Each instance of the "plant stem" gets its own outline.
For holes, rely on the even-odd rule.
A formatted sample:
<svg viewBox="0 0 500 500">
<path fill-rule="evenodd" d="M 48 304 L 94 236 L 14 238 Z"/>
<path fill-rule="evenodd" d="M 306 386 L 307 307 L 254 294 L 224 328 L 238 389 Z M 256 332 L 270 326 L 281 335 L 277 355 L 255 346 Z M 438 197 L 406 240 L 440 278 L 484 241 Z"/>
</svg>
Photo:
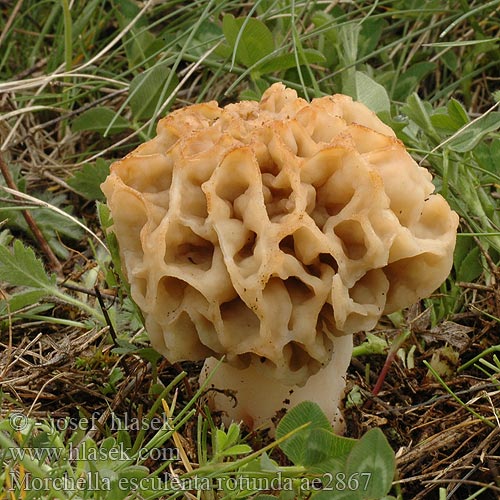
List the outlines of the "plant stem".
<svg viewBox="0 0 500 500">
<path fill-rule="evenodd" d="M 22 210 L 22 214 L 32 233 L 40 246 L 41 249 L 48 259 L 48 263 L 52 271 L 56 272 L 60 277 L 62 274 L 62 266 L 50 247 L 38 226 L 32 216 L 30 212 L 26 210 Z M 0 169 L 7 185 L 12 190 L 19 191 L 16 184 L 7 165 L 0 153 Z"/>
</svg>

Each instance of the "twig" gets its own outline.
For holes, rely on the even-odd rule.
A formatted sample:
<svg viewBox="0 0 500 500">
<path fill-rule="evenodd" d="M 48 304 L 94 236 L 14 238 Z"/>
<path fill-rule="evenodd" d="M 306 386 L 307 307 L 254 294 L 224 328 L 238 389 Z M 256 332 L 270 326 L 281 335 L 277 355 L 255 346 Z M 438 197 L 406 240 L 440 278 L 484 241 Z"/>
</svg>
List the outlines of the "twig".
<svg viewBox="0 0 500 500">
<path fill-rule="evenodd" d="M 39 246 L 47 258 L 51 270 L 62 276 L 62 268 L 61 264 L 53 252 L 32 216 L 30 212 L 26 210 L 22 210 L 23 216 Z M 0 153 L 0 169 L 8 187 L 13 190 L 18 191 L 18 189 L 14 181 L 10 171 L 7 165 Z"/>
<path fill-rule="evenodd" d="M 58 284 L 62 287 L 94 297 L 98 297 L 97 291 L 88 289 L 87 288 L 63 281 Z M 116 296 L 108 293 L 104 293 L 99 290 L 99 295 L 109 300 L 115 300 Z"/>
<path fill-rule="evenodd" d="M 27 68 L 14 76 L 11 80 L 15 81 L 19 81 L 24 79 L 36 72 L 37 70 L 41 68 L 47 63 L 48 59 L 47 57 L 44 58 L 38 61 L 32 66 L 28 68 Z"/>
<path fill-rule="evenodd" d="M 493 292 L 495 287 L 483 285 L 475 283 L 463 282 L 456 282 L 456 285 L 461 288 L 473 289 L 482 291 Z"/>
<path fill-rule="evenodd" d="M 372 392 L 374 396 L 378 395 L 381 389 L 390 367 L 396 356 L 397 352 L 410 333 L 405 331 L 399 335 L 394 340 L 389 351 L 387 355 L 386 360 L 380 373 Z"/>
<path fill-rule="evenodd" d="M 109 332 L 111 336 L 113 343 L 115 347 L 119 347 L 117 335 L 110 318 L 107 309 L 100 291 L 99 287 L 96 285 L 94 288 L 95 293 L 98 301 L 106 322 L 109 328 Z M 119 362 L 122 367 L 127 375 L 130 375 L 130 370 L 123 357 L 121 357 Z"/>
<path fill-rule="evenodd" d="M 0 35 L 0 45 L 1 45 L 7 36 L 9 32 L 10 27 L 16 18 L 24 0 L 19 0 L 11 13 L 11 14 L 4 27 L 1 34 Z"/>
</svg>

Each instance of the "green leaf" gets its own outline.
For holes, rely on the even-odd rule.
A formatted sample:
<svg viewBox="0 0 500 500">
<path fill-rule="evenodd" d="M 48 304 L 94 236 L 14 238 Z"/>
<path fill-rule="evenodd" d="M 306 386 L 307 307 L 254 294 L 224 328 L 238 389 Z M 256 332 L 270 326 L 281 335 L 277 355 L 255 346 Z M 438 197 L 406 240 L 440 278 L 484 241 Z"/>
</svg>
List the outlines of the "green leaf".
<svg viewBox="0 0 500 500">
<path fill-rule="evenodd" d="M 460 262 L 456 270 L 456 277 L 457 281 L 468 282 L 472 282 L 476 280 L 481 274 L 483 270 L 480 257 L 481 257 L 481 252 L 479 247 L 474 246 L 468 253 Z"/>
<path fill-rule="evenodd" d="M 318 10 L 313 13 L 311 20 L 315 26 L 322 28 L 322 32 L 324 36 L 331 46 L 337 45 L 338 39 L 339 30 L 337 25 L 336 20 L 332 15 L 323 11 Z"/>
<path fill-rule="evenodd" d="M 71 218 L 67 217 L 48 208 L 32 207 L 31 213 L 38 227 L 47 241 L 49 245 L 56 255 L 64 259 L 68 258 L 69 253 L 67 248 L 62 244 L 62 240 L 66 237 L 77 241 L 82 235 L 82 230 Z M 31 235 L 31 230 L 21 212 L 14 206 L 9 206 L 9 199 L 0 202 L 1 217 L 6 219 L 9 227 L 19 229 L 27 234 Z M 71 213 L 71 208 L 67 203 L 67 197 L 63 194 L 55 194 L 49 191 L 44 192 L 33 193 L 36 198 L 68 213 Z M 24 190 L 20 187 L 20 191 Z"/>
<path fill-rule="evenodd" d="M 258 459 L 260 470 L 270 472 L 276 472 L 280 469 L 279 468 L 276 462 L 270 459 L 266 452 L 263 452 Z"/>
<path fill-rule="evenodd" d="M 7 246 L 12 242 L 13 238 L 13 237 L 9 230 L 4 230 L 0 232 L 0 247 L 3 246 Z"/>
<path fill-rule="evenodd" d="M 109 208 L 105 203 L 97 202 L 96 204 L 96 208 L 99 221 L 101 227 L 106 234 L 112 228 L 113 222 Z"/>
<path fill-rule="evenodd" d="M 394 453 L 383 433 L 380 429 L 375 428 L 368 431 L 353 447 L 347 459 L 346 474 L 347 478 L 352 478 L 355 474 L 359 474 L 360 480 L 360 491 L 365 498 L 379 498 L 388 494 L 391 488 L 395 472 L 395 458 Z"/>
<path fill-rule="evenodd" d="M 470 122 L 469 118 L 466 111 L 460 102 L 452 98 L 448 103 L 446 108 L 438 108 L 431 116 L 431 121 L 434 126 L 446 133 L 454 133 L 465 125 Z"/>
<path fill-rule="evenodd" d="M 127 355 L 134 354 L 132 353 L 137 353 L 139 349 L 138 349 L 136 345 L 129 341 L 124 339 L 118 339 L 116 340 L 117 346 L 112 349 L 113 354 L 123 355 L 121 354 Z"/>
<path fill-rule="evenodd" d="M 121 271 L 122 267 L 118 241 L 115 234 L 111 230 L 113 222 L 109 207 L 104 203 L 97 201 L 96 204 L 97 213 L 101 227 L 106 235 L 106 243 L 111 255 L 112 261 L 115 267 L 116 272 L 117 272 L 123 280 L 124 277 Z M 128 283 L 128 281 L 124 279 L 123 283 Z"/>
<path fill-rule="evenodd" d="M 390 101 L 386 89 L 367 75 L 359 71 L 356 71 L 355 77 L 356 99 L 364 104 L 369 108 L 376 113 L 385 112 L 390 112 Z"/>
<path fill-rule="evenodd" d="M 338 469 L 354 445 L 356 440 L 336 435 L 331 431 L 327 431 L 323 429 L 315 429 L 310 431 L 309 440 L 305 446 L 303 462 L 304 465 L 314 465 L 319 470 L 329 470 Z"/>
<path fill-rule="evenodd" d="M 227 437 L 226 433 L 222 430 L 221 429 L 217 429 L 215 435 L 215 441 L 217 453 L 220 453 L 225 449 L 227 441 Z"/>
<path fill-rule="evenodd" d="M 321 428 L 327 430 L 331 430 L 331 425 L 327 418 L 319 406 L 315 403 L 309 401 L 305 401 L 292 408 L 281 420 L 278 425 L 276 431 L 277 438 L 281 438 L 306 423 L 310 423 L 310 428 Z"/>
<path fill-rule="evenodd" d="M 114 0 L 115 6 L 115 10 L 123 20 L 128 22 L 136 17 L 140 10 L 139 6 L 132 0 Z M 141 28 L 147 26 L 147 22 L 144 17 L 140 17 L 134 25 Z"/>
<path fill-rule="evenodd" d="M 500 179 L 500 173 L 498 169 L 498 158 L 500 158 L 500 139 L 496 138 L 487 144 L 485 140 L 484 142 L 475 147 L 473 154 L 480 166 L 491 173 L 490 180 L 499 183 Z"/>
<path fill-rule="evenodd" d="M 239 440 L 240 436 L 240 429 L 239 425 L 233 422 L 232 422 L 229 427 L 226 434 L 226 440 L 225 447 L 227 447 L 231 446 L 236 443 Z"/>
<path fill-rule="evenodd" d="M 111 135 L 118 133 L 130 127 L 129 122 L 120 116 L 113 110 L 107 107 L 95 107 L 84 112 L 72 121 L 72 127 L 73 131 L 89 131 L 98 132 L 103 136 L 107 130 L 110 136 Z"/>
<path fill-rule="evenodd" d="M 137 353 L 141 358 L 146 360 L 150 362 L 152 366 L 156 366 L 156 365 L 160 359 L 163 359 L 163 355 L 159 353 L 155 349 L 151 348 L 143 348 L 138 350 L 137 349 Z"/>
<path fill-rule="evenodd" d="M 365 18 L 361 25 L 359 40 L 358 54 L 360 58 L 365 56 L 369 56 L 376 48 L 378 44 L 384 28 L 389 24 L 383 19 L 373 17 L 375 18 Z"/>
<path fill-rule="evenodd" d="M 350 22 L 342 25 L 335 28 L 336 34 L 338 41 L 335 45 L 339 61 L 343 68 L 340 74 L 341 80 L 341 91 L 345 94 L 359 100 L 357 88 L 356 70 L 357 58 L 359 43 L 359 35 L 361 28 L 360 23 Z"/>
<path fill-rule="evenodd" d="M 129 68 L 132 69 L 147 63 L 148 58 L 153 52 L 158 42 L 162 42 L 154 34 L 147 30 L 148 24 L 146 16 L 136 16 L 140 13 L 140 8 L 137 3 L 132 0 L 114 0 L 116 17 L 120 29 L 123 30 L 135 19 L 135 21 L 123 39 L 123 47 L 127 56 Z"/>
<path fill-rule="evenodd" d="M 453 258 L 454 268 L 458 269 L 465 258 L 472 248 L 476 247 L 472 238 L 468 237 L 461 237 L 457 238 Z"/>
<path fill-rule="evenodd" d="M 498 130 L 500 127 L 500 112 L 491 112 L 480 119 L 473 123 L 464 130 L 456 137 L 449 142 L 448 147 L 456 152 L 463 153 L 472 150 L 485 136 L 491 132 Z"/>
<path fill-rule="evenodd" d="M 100 188 L 100 184 L 104 181 L 109 173 L 109 167 L 106 161 L 100 158 L 93 164 L 86 164 L 71 177 L 67 182 L 73 189 L 89 200 L 94 200 L 105 201 L 105 197 Z"/>
<path fill-rule="evenodd" d="M 115 367 L 110 373 L 108 376 L 109 377 L 107 382 L 111 385 L 114 385 L 124 377 L 123 370 L 119 367 Z"/>
<path fill-rule="evenodd" d="M 220 25 L 208 20 L 203 20 L 200 25 L 194 36 L 188 30 L 181 38 L 173 37 L 179 47 L 185 50 L 192 56 L 202 57 L 208 49 L 213 47 L 223 40 L 223 34 Z M 224 58 L 230 57 L 231 51 L 225 43 L 225 48 L 229 52 L 227 53 L 219 45 L 214 52 Z"/>
<path fill-rule="evenodd" d="M 296 496 L 295 492 L 291 489 L 285 489 L 281 491 L 279 496 L 279 500 L 296 500 Z"/>
<path fill-rule="evenodd" d="M 457 126 L 459 128 L 467 124 L 470 120 L 465 109 L 461 103 L 457 99 L 451 98 L 447 106 L 448 113 L 450 117 L 454 122 Z"/>
<path fill-rule="evenodd" d="M 446 133 L 453 133 L 457 131 L 461 126 L 456 123 L 444 109 L 440 109 L 433 113 L 430 117 L 431 122 L 434 127 L 441 132 Z"/>
<path fill-rule="evenodd" d="M 141 479 L 147 477 L 149 474 L 149 470 L 147 467 L 140 465 L 129 465 L 121 470 L 120 471 L 120 477 L 132 479 Z"/>
<path fill-rule="evenodd" d="M 442 54 L 440 59 L 448 70 L 449 69 L 452 72 L 457 72 L 461 66 L 462 61 L 461 57 L 460 59 L 454 51 L 447 51 Z"/>
<path fill-rule="evenodd" d="M 400 101 L 404 101 L 410 94 L 416 90 L 418 86 L 426 76 L 436 69 L 436 64 L 428 61 L 422 61 L 411 66 L 403 73 L 398 77 L 393 99 Z"/>
<path fill-rule="evenodd" d="M 56 287 L 56 278 L 55 274 L 48 275 L 45 271 L 42 263 L 35 255 L 34 251 L 30 247 L 25 247 L 20 240 L 14 240 L 12 254 L 6 247 L 0 247 L 0 280 L 19 286 L 25 286 L 46 291 L 48 296 Z"/>
<path fill-rule="evenodd" d="M 29 290 L 17 293 L 8 300 L 10 312 L 14 312 L 26 306 L 34 304 L 39 300 L 47 296 L 47 290 L 36 290 Z"/>
<path fill-rule="evenodd" d="M 25 304 L 30 306 L 29 311 L 23 312 L 18 312 L 17 303 L 17 297 L 24 294 L 22 291 L 20 294 L 16 294 L 8 300 L 9 309 L 6 301 L 0 301 L 0 314 L 17 313 L 11 318 L 14 320 L 22 320 L 36 317 L 39 319 L 45 313 L 53 308 L 54 304 L 47 301 L 35 306 L 33 302 Z M 51 294 L 49 294 L 45 291 L 31 290 L 30 291 L 37 300 Z M 51 320 L 50 316 L 48 316 L 46 321 L 50 322 Z M 22 298 L 23 302 L 28 300 L 26 298 Z"/>
<path fill-rule="evenodd" d="M 33 216 L 43 234 L 51 247 L 57 255 L 63 258 L 68 258 L 68 251 L 61 242 L 63 236 L 73 240 L 77 240 L 81 238 L 83 233 L 82 228 L 72 219 L 54 211 L 48 208 L 40 208 L 33 211 Z M 37 193 L 37 198 L 51 205 L 59 208 L 70 215 L 73 209 L 68 203 L 67 197 L 64 194 L 58 195 L 46 191 L 46 192 Z"/>
<path fill-rule="evenodd" d="M 307 401 L 301 403 L 288 412 L 278 425 L 275 433 L 278 439 L 307 423 L 311 423 L 308 427 L 293 435 L 279 446 L 295 465 L 318 465 L 329 460 L 346 457 L 356 440 L 337 436 L 333 434 L 331 425 L 319 406 L 315 403 Z"/>
<path fill-rule="evenodd" d="M 153 117 L 159 107 L 167 98 L 171 98 L 173 92 L 178 83 L 178 78 L 171 70 L 167 63 L 159 63 L 149 70 L 136 76 L 132 81 L 130 85 L 130 104 L 135 120 L 144 120 Z"/>
<path fill-rule="evenodd" d="M 273 37 L 271 32 L 263 22 L 255 18 L 250 18 L 246 17 L 236 18 L 231 14 L 226 14 L 223 19 L 223 33 L 235 56 L 236 61 L 244 66 L 248 67 L 252 66 L 271 53 L 275 47 Z"/>
<path fill-rule="evenodd" d="M 355 347 L 353 353 L 353 357 L 361 356 L 363 355 L 384 354 L 388 352 L 389 346 L 387 340 L 376 335 L 368 332 L 366 335 L 366 340 L 361 344 Z"/>
<path fill-rule="evenodd" d="M 420 127 L 425 134 L 432 138 L 435 142 L 440 143 L 441 138 L 434 128 L 430 117 L 432 110 L 431 104 L 421 100 L 417 93 L 414 93 L 409 96 L 405 105 L 401 107 L 401 112 L 407 115 L 413 122 Z"/>
<path fill-rule="evenodd" d="M 353 66 L 357 63 L 359 44 L 359 37 L 361 30 L 361 25 L 358 23 L 353 21 L 334 27 L 338 34 L 338 41 L 337 48 L 340 61 L 346 66 Z M 345 69 L 349 72 L 349 67 Z"/>
<path fill-rule="evenodd" d="M 260 74 L 265 74 L 285 70 L 296 66 L 297 62 L 294 54 L 281 54 L 260 64 L 257 69 Z M 303 56 L 299 53 L 299 64 L 306 64 L 323 63 L 327 60 L 321 52 L 311 49 L 303 49 Z"/>
<path fill-rule="evenodd" d="M 130 289 L 128 282 L 123 273 L 123 269 L 121 263 L 121 258 L 118 240 L 115 234 L 112 230 L 113 221 L 109 207 L 104 203 L 96 200 L 96 209 L 100 225 L 106 237 L 106 245 L 110 253 L 114 271 L 119 277 L 122 284 L 129 295 Z M 109 269 L 105 280 L 110 284 L 116 282 L 113 272 Z M 142 318 L 142 314 L 139 309 L 133 301 L 131 301 L 132 306 L 128 309 L 138 314 L 138 317 Z M 126 324 L 130 324 L 128 320 Z"/>
<path fill-rule="evenodd" d="M 232 456 L 246 454 L 250 453 L 254 450 L 248 445 L 244 444 L 238 444 L 240 445 L 235 445 L 228 448 L 223 451 L 222 454 L 224 456 Z"/>
</svg>

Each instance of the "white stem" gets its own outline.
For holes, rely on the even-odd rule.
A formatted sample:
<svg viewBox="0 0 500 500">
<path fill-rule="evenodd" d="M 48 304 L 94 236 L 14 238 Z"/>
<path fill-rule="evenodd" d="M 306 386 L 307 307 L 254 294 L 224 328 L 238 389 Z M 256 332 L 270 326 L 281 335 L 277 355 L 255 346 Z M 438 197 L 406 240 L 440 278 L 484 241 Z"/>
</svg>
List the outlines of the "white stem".
<svg viewBox="0 0 500 500">
<path fill-rule="evenodd" d="M 285 411 L 306 400 L 316 402 L 322 409 L 331 422 L 336 432 L 341 433 L 344 426 L 339 407 L 345 387 L 345 377 L 351 358 L 353 346 L 352 335 L 334 338 L 334 352 L 330 363 L 308 379 L 304 387 L 290 386 L 269 377 L 260 367 L 252 365 L 248 368 L 240 370 L 223 362 L 211 379 L 209 385 L 210 389 L 207 394 L 208 403 L 212 410 L 222 412 L 223 421 L 228 425 L 231 421 L 242 422 L 250 429 L 265 428 L 273 428 Z M 207 358 L 199 379 L 201 384 L 213 370 L 218 362 L 215 358 Z"/>
</svg>

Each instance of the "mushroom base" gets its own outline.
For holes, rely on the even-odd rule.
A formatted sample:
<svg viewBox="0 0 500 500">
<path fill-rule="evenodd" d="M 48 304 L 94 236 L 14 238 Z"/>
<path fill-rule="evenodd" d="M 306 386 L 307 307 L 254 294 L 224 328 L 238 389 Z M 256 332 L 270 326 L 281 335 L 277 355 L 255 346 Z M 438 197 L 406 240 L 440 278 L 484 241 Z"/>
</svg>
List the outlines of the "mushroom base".
<svg viewBox="0 0 500 500">
<path fill-rule="evenodd" d="M 250 430 L 268 428 L 272 430 L 285 411 L 306 400 L 316 402 L 322 409 L 331 422 L 336 433 L 343 433 L 344 423 L 339 406 L 345 387 L 345 377 L 352 356 L 353 342 L 351 334 L 334 338 L 334 353 L 329 364 L 308 379 L 304 386 L 290 386 L 269 377 L 257 366 L 251 366 L 242 370 L 233 367 L 226 363 L 221 363 L 217 370 L 211 377 L 208 385 L 207 398 L 209 407 L 214 411 L 221 412 L 224 423 L 243 422 Z M 201 385 L 214 370 L 219 362 L 216 358 L 208 358 L 205 362 L 200 377 Z"/>
</svg>

